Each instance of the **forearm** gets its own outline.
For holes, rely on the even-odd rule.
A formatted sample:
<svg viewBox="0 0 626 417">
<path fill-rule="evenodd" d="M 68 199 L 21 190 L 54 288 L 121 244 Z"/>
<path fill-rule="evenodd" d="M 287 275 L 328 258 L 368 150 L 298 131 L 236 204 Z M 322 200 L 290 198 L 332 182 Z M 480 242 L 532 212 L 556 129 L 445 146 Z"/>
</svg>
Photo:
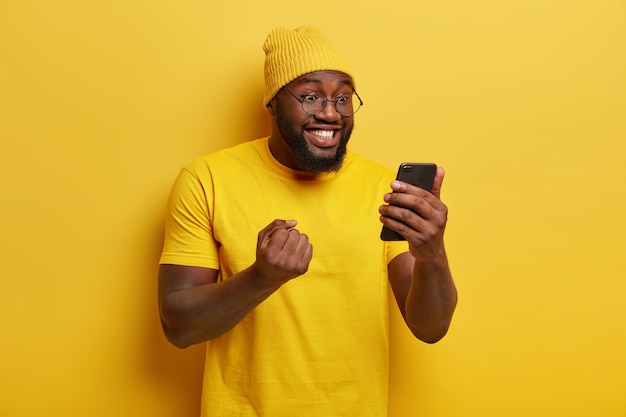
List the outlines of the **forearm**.
<svg viewBox="0 0 626 417">
<path fill-rule="evenodd" d="M 415 262 L 411 286 L 408 292 L 405 304 L 405 318 L 409 327 L 416 337 L 427 343 L 435 343 L 446 335 L 457 303 L 457 292 L 449 268 L 446 255 L 442 255 L 424 262 Z"/>
<path fill-rule="evenodd" d="M 251 267 L 225 280 L 182 289 L 167 294 L 161 301 L 161 317 L 166 337 L 176 346 L 183 347 L 213 339 L 223 334 L 232 328 L 238 323 L 251 311 L 281 286 L 274 284 L 261 284 L 257 278 L 254 267 Z"/>
</svg>

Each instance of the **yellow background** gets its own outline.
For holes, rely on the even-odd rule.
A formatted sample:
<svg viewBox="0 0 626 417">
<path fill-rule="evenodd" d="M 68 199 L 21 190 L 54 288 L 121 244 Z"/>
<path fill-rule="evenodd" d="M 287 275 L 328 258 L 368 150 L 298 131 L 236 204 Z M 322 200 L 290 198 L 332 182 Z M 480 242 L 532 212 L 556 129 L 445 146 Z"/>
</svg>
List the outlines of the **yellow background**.
<svg viewBox="0 0 626 417">
<path fill-rule="evenodd" d="M 355 67 L 359 92 L 366 104 L 358 115 L 352 148 L 392 167 L 405 160 L 435 162 L 447 169 L 443 196 L 450 209 L 446 241 L 461 300 L 448 337 L 432 347 L 412 340 L 395 312 L 392 320 L 391 417 L 527 416 L 626 417 L 626 265 L 623 240 L 626 234 L 626 120 L 626 3 L 622 0 L 536 0 L 301 2 L 286 0 L 221 2 L 142 0 L 78 1 L 0 0 L 0 231 L 0 416 L 197 416 L 203 346 L 180 351 L 167 344 L 160 331 L 156 305 L 156 276 L 165 199 L 178 168 L 190 158 L 267 134 L 268 124 L 262 105 L 262 41 L 273 26 L 319 25 L 344 49 Z"/>
</svg>

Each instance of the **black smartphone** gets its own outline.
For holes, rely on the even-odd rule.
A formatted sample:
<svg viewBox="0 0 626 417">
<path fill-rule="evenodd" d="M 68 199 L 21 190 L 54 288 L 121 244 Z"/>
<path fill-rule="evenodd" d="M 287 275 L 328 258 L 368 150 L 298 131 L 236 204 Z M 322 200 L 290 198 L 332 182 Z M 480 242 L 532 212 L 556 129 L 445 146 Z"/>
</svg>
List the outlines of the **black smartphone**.
<svg viewBox="0 0 626 417">
<path fill-rule="evenodd" d="M 403 182 L 409 183 L 429 191 L 431 191 L 437 169 L 436 164 L 428 163 L 401 163 L 398 169 L 396 179 Z M 384 226 L 383 226 L 380 237 L 384 241 L 395 241 L 406 240 L 405 238 L 394 231 Z"/>
</svg>

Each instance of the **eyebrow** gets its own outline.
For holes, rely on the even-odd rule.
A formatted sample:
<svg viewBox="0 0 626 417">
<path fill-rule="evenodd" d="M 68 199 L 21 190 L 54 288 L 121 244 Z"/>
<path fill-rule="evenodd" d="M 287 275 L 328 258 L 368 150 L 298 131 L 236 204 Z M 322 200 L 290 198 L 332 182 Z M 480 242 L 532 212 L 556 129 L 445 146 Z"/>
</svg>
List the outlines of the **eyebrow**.
<svg viewBox="0 0 626 417">
<path fill-rule="evenodd" d="M 320 79 L 311 77 L 304 77 L 297 82 L 297 85 L 309 84 L 310 83 L 317 84 L 321 84 L 322 82 Z M 340 86 L 346 85 L 352 87 L 352 82 L 348 77 L 337 82 L 337 85 Z"/>
</svg>

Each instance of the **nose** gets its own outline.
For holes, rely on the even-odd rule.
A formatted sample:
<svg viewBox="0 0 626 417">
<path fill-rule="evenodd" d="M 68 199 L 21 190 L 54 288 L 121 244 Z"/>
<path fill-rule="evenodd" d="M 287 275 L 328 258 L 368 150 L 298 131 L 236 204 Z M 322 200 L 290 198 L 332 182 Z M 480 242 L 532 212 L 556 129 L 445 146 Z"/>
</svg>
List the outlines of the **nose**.
<svg viewBox="0 0 626 417">
<path fill-rule="evenodd" d="M 329 122 L 335 122 L 341 119 L 342 115 L 338 113 L 335 102 L 328 100 L 326 100 L 325 104 L 321 110 L 315 115 L 316 118 L 322 120 Z"/>
</svg>

